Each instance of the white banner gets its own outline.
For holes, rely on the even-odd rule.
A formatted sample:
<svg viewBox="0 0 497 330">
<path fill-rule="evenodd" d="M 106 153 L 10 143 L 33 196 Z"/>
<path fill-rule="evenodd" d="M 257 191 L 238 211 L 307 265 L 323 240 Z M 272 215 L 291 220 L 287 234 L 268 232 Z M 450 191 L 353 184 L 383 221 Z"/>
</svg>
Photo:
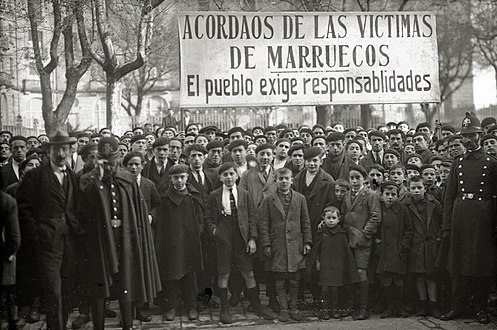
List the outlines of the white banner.
<svg viewBox="0 0 497 330">
<path fill-rule="evenodd" d="M 430 12 L 304 13 L 235 12 L 181 12 L 178 16 L 181 57 L 180 107 L 207 107 L 356 104 L 440 102 L 436 29 L 436 16 Z"/>
</svg>

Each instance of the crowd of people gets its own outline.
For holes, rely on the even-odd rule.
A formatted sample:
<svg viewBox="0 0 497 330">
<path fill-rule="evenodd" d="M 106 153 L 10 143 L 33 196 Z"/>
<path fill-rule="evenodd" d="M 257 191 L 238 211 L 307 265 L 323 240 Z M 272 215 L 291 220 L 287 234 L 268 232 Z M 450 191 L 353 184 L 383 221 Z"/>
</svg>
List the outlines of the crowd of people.
<svg viewBox="0 0 497 330">
<path fill-rule="evenodd" d="M 292 129 L 283 124 L 245 129 L 236 126 L 223 133 L 216 127 L 191 123 L 179 132 L 176 123 L 155 127 L 149 123 L 118 136 L 109 129 L 69 133 L 59 129 L 52 134 L 27 137 L 0 131 L 0 228 L 3 232 L 1 243 L 1 290 L 10 330 L 18 327 L 17 307 L 25 309 L 27 322 L 40 322 L 40 313 L 45 314 L 47 329 L 66 329 L 69 313 L 78 308 L 79 315 L 72 323 L 72 328 L 81 328 L 92 319 L 95 330 L 104 328 L 105 317 L 117 316 L 107 307 L 108 301 L 118 299 L 123 329 L 132 329 L 134 317 L 144 322 L 150 321 L 150 303 L 162 307 L 166 321 L 173 321 L 178 313 L 185 313 L 190 320 L 197 320 L 199 309 L 220 307 L 220 322 L 233 323 L 231 308 L 249 299 L 248 311 L 268 320 L 302 320 L 302 310 L 309 309 L 322 320 L 351 317 L 355 320 L 367 320 L 372 312 L 386 317 L 431 316 L 446 320 L 470 316 L 481 323 L 489 323 L 488 298 L 496 276 L 497 160 L 497 121 L 491 116 L 480 121 L 473 113 L 467 113 L 459 129 L 449 125 L 422 123 L 411 129 L 407 122 L 391 123 L 372 129 L 348 128 L 339 122 L 327 127 L 320 124 Z M 261 305 L 261 283 L 270 305 Z M 314 299 L 305 301 L 306 293 Z"/>
</svg>

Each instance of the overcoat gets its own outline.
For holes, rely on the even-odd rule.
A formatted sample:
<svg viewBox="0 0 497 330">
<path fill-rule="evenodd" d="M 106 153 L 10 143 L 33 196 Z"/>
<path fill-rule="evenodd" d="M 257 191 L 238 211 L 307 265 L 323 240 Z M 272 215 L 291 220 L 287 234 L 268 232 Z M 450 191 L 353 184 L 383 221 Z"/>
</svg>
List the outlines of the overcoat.
<svg viewBox="0 0 497 330">
<path fill-rule="evenodd" d="M 340 177 L 341 169 L 345 159 L 345 151 L 341 151 L 343 152 L 340 155 L 336 156 L 331 156 L 333 155 L 329 154 L 324 158 L 323 163 L 321 167 L 324 170 L 333 177 L 334 180 L 338 180 Z"/>
<path fill-rule="evenodd" d="M 239 187 L 247 191 L 252 199 L 253 204 L 257 211 L 259 211 L 262 204 L 263 199 L 270 194 L 276 191 L 276 185 L 274 179 L 274 171 L 272 166 L 267 181 L 264 178 L 262 173 L 258 167 L 254 167 L 244 172 L 240 181 Z"/>
<path fill-rule="evenodd" d="M 381 160 L 380 159 L 380 163 L 376 161 L 372 153 L 372 151 L 368 151 L 366 155 L 359 161 L 359 164 L 364 167 L 368 172 L 370 168 L 373 164 L 376 164 L 383 165 Z"/>
<path fill-rule="evenodd" d="M 147 207 L 148 213 L 155 217 L 155 212 L 156 208 L 160 205 L 160 196 L 156 188 L 154 183 L 150 180 L 142 176 L 140 180 L 140 184 L 139 187 Z"/>
<path fill-rule="evenodd" d="M 407 270 L 407 262 L 408 252 L 410 248 L 413 232 L 410 212 L 407 207 L 399 203 L 395 203 L 388 209 L 383 202 L 381 202 L 382 216 L 382 223 L 376 237 L 381 241 L 379 248 L 380 255 L 376 273 L 381 274 L 387 272 L 387 273 L 406 274 Z"/>
<path fill-rule="evenodd" d="M 163 281 L 179 280 L 186 274 L 203 270 L 202 252 L 201 241 L 203 214 L 202 198 L 200 194 L 194 187 L 187 183 L 187 193 L 179 194 L 171 184 L 167 191 L 162 195 L 158 215 L 154 222 L 155 234 L 155 244 L 161 280 Z"/>
<path fill-rule="evenodd" d="M 5 165 L 1 167 L 2 175 L 3 175 L 4 185 L 3 189 L 7 188 L 10 185 L 19 181 L 14 171 L 12 163 L 13 161 L 11 158 Z"/>
<path fill-rule="evenodd" d="M 437 244 L 441 234 L 442 214 L 442 208 L 440 203 L 430 194 L 425 194 L 426 208 L 426 213 L 427 217 L 426 222 L 422 219 L 414 202 L 410 196 L 405 203 L 411 214 L 413 233 L 409 258 L 409 264 L 408 268 L 409 272 L 413 273 L 432 274 L 436 272 L 435 267 L 437 256 Z"/>
<path fill-rule="evenodd" d="M 497 159 L 485 154 L 482 147 L 475 151 L 468 152 L 454 160 L 447 182 L 444 201 L 443 227 L 444 245 L 447 239 L 449 246 L 446 256 L 440 256 L 448 261 L 447 266 L 443 261 L 438 264 L 442 267 L 446 266 L 451 274 L 457 276 L 489 277 L 495 275 L 496 259 L 495 242 L 496 212 L 495 197 L 497 193 Z M 471 200 L 469 194 L 473 194 Z"/>
<path fill-rule="evenodd" d="M 169 172 L 170 167 L 172 167 L 173 163 L 170 159 L 168 159 L 164 172 L 162 175 L 157 171 L 157 165 L 154 158 L 149 162 L 145 164 L 141 173 L 142 177 L 144 177 L 152 181 L 155 185 L 160 195 L 162 195 L 167 189 L 170 183 Z"/>
<path fill-rule="evenodd" d="M 112 177 L 121 197 L 122 221 L 122 249 L 120 253 L 116 248 L 111 221 L 111 214 L 109 198 L 100 179 L 98 171 L 94 169 L 81 177 L 80 182 L 83 203 L 79 209 L 79 217 L 84 224 L 87 232 L 87 238 L 86 247 L 90 294 L 99 299 L 110 297 L 111 293 L 110 287 L 114 284 L 113 275 L 120 272 L 120 287 L 127 291 L 124 300 L 140 304 L 153 301 L 157 293 L 161 290 L 161 286 L 150 224 L 148 220 L 148 212 L 145 202 L 135 178 L 131 173 L 118 169 Z"/>
<path fill-rule="evenodd" d="M 312 235 L 305 197 L 293 189 L 288 212 L 285 217 L 284 208 L 276 192 L 274 192 L 264 198 L 261 207 L 259 229 L 261 248 L 267 247 L 271 247 L 271 258 L 266 260 L 265 266 L 266 271 L 281 272 L 295 272 L 301 269 L 305 268 L 305 257 L 303 253 L 304 244 L 312 244 Z"/>
<path fill-rule="evenodd" d="M 327 206 L 332 202 L 334 194 L 334 181 L 332 177 L 321 168 L 316 176 L 314 185 L 311 192 L 306 200 L 307 204 L 313 237 L 314 240 L 316 236 L 317 227 L 321 220 L 322 212 L 326 206 Z M 302 170 L 294 179 L 294 189 L 302 194 L 305 184 L 307 170 Z"/>
<path fill-rule="evenodd" d="M 375 233 L 376 233 L 381 222 L 381 211 L 379 198 L 375 192 L 369 191 L 364 188 L 358 192 L 358 195 L 353 199 L 351 195 L 351 191 L 348 191 L 345 196 L 342 205 L 341 213 L 344 220 L 344 225 L 348 227 L 350 235 L 349 238 L 349 246 L 352 248 L 356 248 L 361 245 L 368 246 L 372 245 L 371 239 Z"/>
<path fill-rule="evenodd" d="M 0 235 L 0 273 L 2 276 L 0 279 L 0 283 L 6 285 L 16 283 L 15 272 L 12 274 L 4 274 L 3 271 L 10 267 L 14 266 L 11 263 L 16 261 L 6 261 L 10 256 L 15 254 L 19 248 L 21 243 L 21 239 L 19 227 L 17 204 L 15 199 L 3 191 L 0 191 L 0 233 L 4 232 L 4 235 Z M 6 263 L 5 268 L 4 263 Z"/>
</svg>

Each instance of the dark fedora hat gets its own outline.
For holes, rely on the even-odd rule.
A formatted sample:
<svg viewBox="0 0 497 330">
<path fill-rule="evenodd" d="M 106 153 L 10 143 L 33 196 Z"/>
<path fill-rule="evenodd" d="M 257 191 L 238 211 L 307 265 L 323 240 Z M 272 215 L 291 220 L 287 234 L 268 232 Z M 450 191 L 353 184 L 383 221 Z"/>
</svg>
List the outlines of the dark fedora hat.
<svg viewBox="0 0 497 330">
<path fill-rule="evenodd" d="M 50 137 L 50 141 L 47 143 L 50 145 L 72 144 L 77 142 L 77 138 L 69 136 L 69 135 L 66 130 L 57 129 L 54 134 Z"/>
</svg>

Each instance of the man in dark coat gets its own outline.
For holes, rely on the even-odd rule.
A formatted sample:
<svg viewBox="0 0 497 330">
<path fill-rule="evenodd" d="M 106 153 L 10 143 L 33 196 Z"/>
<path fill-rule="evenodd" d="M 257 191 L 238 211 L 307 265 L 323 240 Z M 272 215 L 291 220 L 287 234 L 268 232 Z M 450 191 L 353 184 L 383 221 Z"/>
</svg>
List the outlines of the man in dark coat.
<svg viewBox="0 0 497 330">
<path fill-rule="evenodd" d="M 158 214 L 159 216 L 154 223 L 155 231 L 157 258 L 161 280 L 164 285 L 166 297 L 168 305 L 165 317 L 168 321 L 174 320 L 179 304 L 179 296 L 181 295 L 190 320 L 196 320 L 198 316 L 195 300 L 197 293 L 196 273 L 203 269 L 201 242 L 203 212 L 201 195 L 194 187 L 187 183 L 188 177 L 188 165 L 178 164 L 171 167 L 170 172 L 172 183 L 162 196 Z"/>
<path fill-rule="evenodd" d="M 36 242 L 36 249 L 31 251 L 32 263 L 38 262 L 42 303 L 46 312 L 47 329 L 64 329 L 67 322 L 68 313 L 71 311 L 75 276 L 76 272 L 76 241 L 79 235 L 83 233 L 83 229 L 76 215 L 78 193 L 76 180 L 72 171 L 67 166 L 66 162 L 70 145 L 77 139 L 69 137 L 67 133 L 59 130 L 50 140 L 50 160 L 36 169 L 28 172 L 24 177 L 17 194 L 19 213 L 19 218 L 22 219 L 21 227 L 25 227 L 26 239 Z"/>
<path fill-rule="evenodd" d="M 12 156 L 8 163 L 1 167 L 4 180 L 4 188 L 5 188 L 14 183 L 19 181 L 20 177 L 19 168 L 21 162 L 26 158 L 27 148 L 27 139 L 23 136 L 15 136 L 10 139 L 10 144 Z"/>
<path fill-rule="evenodd" d="M 322 168 L 336 180 L 340 177 L 341 168 L 345 159 L 345 146 L 344 141 L 345 137 L 343 133 L 338 132 L 334 132 L 326 137 L 326 141 L 328 148 L 328 155 L 324 158 Z"/>
<path fill-rule="evenodd" d="M 173 163 L 171 159 L 169 159 L 170 151 L 170 142 L 169 138 L 165 137 L 160 137 L 154 141 L 153 145 L 155 157 L 149 162 L 144 165 L 141 175 L 146 178 L 152 181 L 155 185 L 160 195 L 161 195 L 167 190 L 169 183 L 169 176 L 168 172 Z"/>
<path fill-rule="evenodd" d="M 496 217 L 495 196 L 497 196 L 497 159 L 485 153 L 480 144 L 482 132 L 478 118 L 473 114 L 467 113 L 462 123 L 462 130 L 463 142 L 467 150 L 463 155 L 455 159 L 452 165 L 448 179 L 444 202 L 442 251 L 448 250 L 448 254 L 440 261 L 447 261 L 447 268 L 452 277 L 454 297 L 452 310 L 441 316 L 442 320 L 450 320 L 460 317 L 465 300 L 472 291 L 475 305 L 477 309 L 476 320 L 481 323 L 490 323 L 490 318 L 486 310 L 490 286 L 495 275 L 496 260 L 495 241 L 495 231 Z M 444 249 L 444 245 L 448 245 L 448 249 Z"/>
<path fill-rule="evenodd" d="M 88 259 L 88 286 L 93 302 L 92 312 L 94 329 L 104 329 L 104 300 L 112 296 L 119 298 L 123 329 L 131 329 L 133 325 L 132 310 L 132 302 L 139 306 L 152 301 L 161 288 L 151 229 L 148 219 L 147 208 L 137 183 L 132 174 L 121 170 L 117 165 L 117 154 L 118 144 L 114 138 L 101 138 L 98 144 L 98 151 L 99 163 L 96 168 L 82 177 L 80 181 L 80 187 L 82 195 L 82 203 L 79 209 L 80 220 L 84 224 L 88 234 L 86 247 Z"/>
</svg>

